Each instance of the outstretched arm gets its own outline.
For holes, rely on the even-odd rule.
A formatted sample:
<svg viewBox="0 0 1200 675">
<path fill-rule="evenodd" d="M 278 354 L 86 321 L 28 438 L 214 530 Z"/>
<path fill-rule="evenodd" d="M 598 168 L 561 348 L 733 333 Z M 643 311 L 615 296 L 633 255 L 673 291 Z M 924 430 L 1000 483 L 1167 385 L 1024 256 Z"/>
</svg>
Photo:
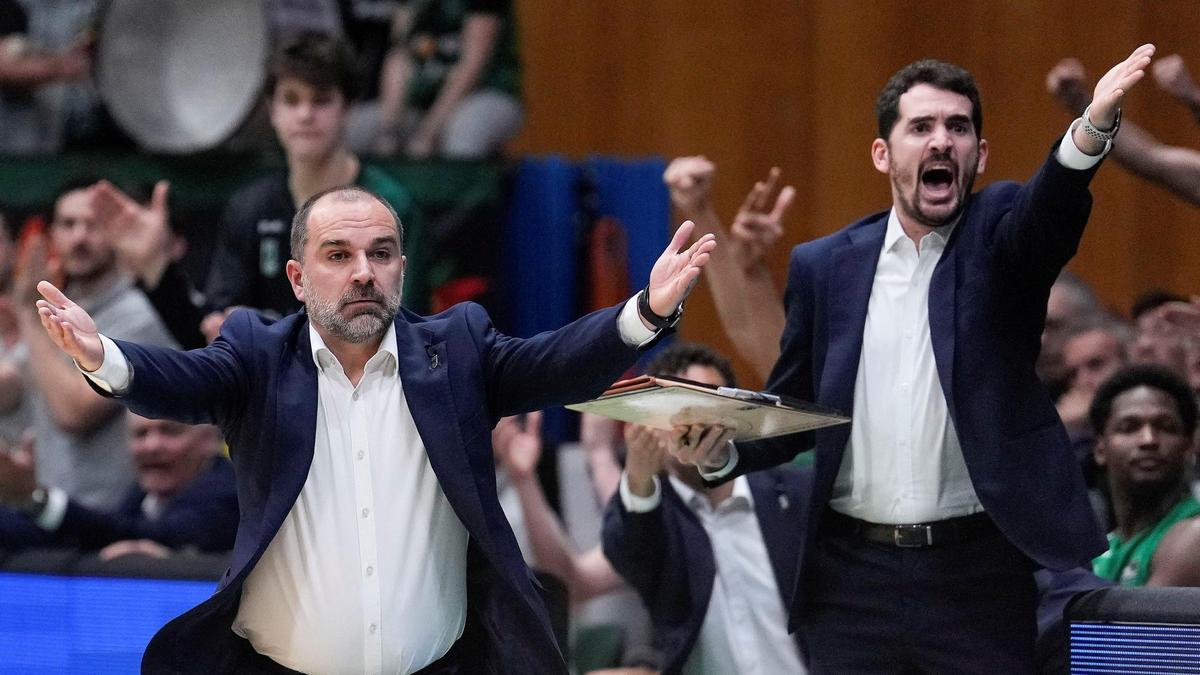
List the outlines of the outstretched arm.
<svg viewBox="0 0 1200 675">
<path fill-rule="evenodd" d="M 1200 205 L 1200 151 L 1163 143 L 1142 127 L 1131 121 L 1123 121 L 1119 136 L 1113 143 L 1112 156 L 1122 167 L 1140 177 L 1156 182 L 1192 204 Z M 1047 88 L 1072 115 L 1081 115 L 1087 104 L 1087 76 L 1082 64 L 1077 59 L 1069 58 L 1058 63 L 1047 76 Z"/>
<path fill-rule="evenodd" d="M 778 356 L 778 342 L 784 322 L 782 297 L 771 276 L 765 256 L 782 235 L 782 220 L 794 199 L 795 191 L 791 186 L 781 187 L 779 168 L 773 168 L 765 181 L 759 181 L 746 196 L 728 231 L 721 224 L 711 201 L 712 184 L 715 177 L 715 165 L 701 155 L 674 159 L 664 173 L 664 181 L 669 188 L 672 202 L 679 215 L 695 221 L 697 234 L 712 234 L 720 246 L 705 272 L 722 327 L 740 355 L 750 363 L 759 377 L 766 380 Z"/>
<path fill-rule="evenodd" d="M 230 342 L 220 338 L 208 347 L 187 352 L 126 342 L 120 344 L 100 335 L 91 316 L 48 281 L 40 281 L 37 287 L 43 298 L 36 303 L 41 324 L 52 343 L 72 358 L 93 383 L 114 395 L 138 414 L 156 419 L 167 418 L 191 424 L 214 423 L 223 426 L 235 416 L 240 408 L 246 377 Z M 246 330 L 253 316 L 248 312 L 238 312 L 231 321 L 234 330 Z M 74 381 L 86 386 L 77 371 Z M 136 373 L 136 386 L 134 382 L 137 363 L 143 366 Z"/>
</svg>

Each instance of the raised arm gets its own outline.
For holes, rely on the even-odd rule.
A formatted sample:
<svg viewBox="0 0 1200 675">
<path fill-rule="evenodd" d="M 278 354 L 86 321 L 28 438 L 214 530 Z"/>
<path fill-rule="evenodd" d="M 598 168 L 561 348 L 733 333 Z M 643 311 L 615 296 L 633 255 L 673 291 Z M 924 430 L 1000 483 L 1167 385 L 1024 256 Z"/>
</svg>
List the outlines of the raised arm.
<svg viewBox="0 0 1200 675">
<path fill-rule="evenodd" d="M 687 247 L 693 228 L 692 222 L 684 222 L 652 269 L 646 290 L 620 306 L 592 313 L 557 330 L 522 339 L 501 335 L 488 325 L 474 325 L 467 333 L 484 337 L 478 346 L 485 362 L 485 376 L 489 409 L 495 419 L 506 416 L 583 400 L 599 394 L 633 364 L 638 349 L 648 347 L 657 329 L 642 311 L 661 323 L 678 317 L 679 308 L 709 260 L 716 241 L 708 234 Z M 467 312 L 468 321 L 487 321 L 482 310 Z"/>
<path fill-rule="evenodd" d="M 563 580 L 573 601 L 580 602 L 615 589 L 621 584 L 621 579 L 597 548 L 581 554 L 577 551 L 547 500 L 536 475 L 536 468 L 541 455 L 542 443 L 540 432 L 541 412 L 527 414 L 523 428 L 513 416 L 500 420 L 493 432 L 493 447 L 498 460 L 508 473 L 517 492 L 530 540 L 539 568 Z"/>
<path fill-rule="evenodd" d="M 91 431 L 104 423 L 120 410 L 118 406 L 98 395 L 88 387 L 69 360 L 64 359 L 57 346 L 43 328 L 46 320 L 41 319 L 34 304 L 40 288 L 35 280 L 42 275 L 55 276 L 47 252 L 48 244 L 43 236 L 35 236 L 22 251 L 14 278 L 13 296 L 18 325 L 28 351 L 28 372 L 31 380 L 44 395 L 48 410 L 56 426 L 67 432 L 81 434 Z M 78 315 L 77 322 L 81 321 L 95 333 L 95 327 L 87 313 L 72 303 L 72 316 Z"/>
<path fill-rule="evenodd" d="M 671 200 L 679 216 L 693 220 L 698 234 L 713 234 L 720 250 L 714 253 L 705 273 L 722 327 L 740 355 L 751 364 L 761 380 L 767 378 L 779 354 L 778 342 L 784 322 L 782 297 L 771 276 L 765 256 L 782 235 L 782 220 L 795 196 L 795 188 L 780 186 L 780 169 L 773 168 L 765 181 L 758 181 L 744 199 L 728 232 L 722 225 L 710 200 L 716 166 L 702 155 L 674 159 L 664 173 L 664 180 L 670 191 Z"/>
<path fill-rule="evenodd" d="M 1200 152 L 1189 148 L 1167 145 L 1133 121 L 1123 121 L 1119 137 L 1113 144 L 1112 156 L 1122 167 L 1138 176 L 1157 183 L 1194 205 L 1200 205 Z M 1081 115 L 1087 104 L 1087 75 L 1082 64 L 1077 59 L 1069 58 L 1058 63 L 1047 76 L 1047 88 L 1072 115 Z M 1157 67 L 1163 62 L 1155 62 L 1156 74 L 1161 86 L 1165 87 Z"/>
</svg>

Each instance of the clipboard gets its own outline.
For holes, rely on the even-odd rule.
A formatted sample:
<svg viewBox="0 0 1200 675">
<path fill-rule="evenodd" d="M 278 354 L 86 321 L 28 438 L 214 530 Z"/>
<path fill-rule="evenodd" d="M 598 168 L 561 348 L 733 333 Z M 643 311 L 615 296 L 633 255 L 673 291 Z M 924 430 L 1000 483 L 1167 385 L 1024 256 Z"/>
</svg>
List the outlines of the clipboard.
<svg viewBox="0 0 1200 675">
<path fill-rule="evenodd" d="M 675 377 L 645 375 L 617 382 L 596 399 L 566 406 L 570 409 L 664 430 L 671 430 L 677 425 L 700 424 L 720 424 L 735 430 L 735 440 L 753 440 L 796 433 L 824 427 L 848 423 L 851 419 L 832 409 L 767 393 L 729 387 L 716 387 Z"/>
</svg>

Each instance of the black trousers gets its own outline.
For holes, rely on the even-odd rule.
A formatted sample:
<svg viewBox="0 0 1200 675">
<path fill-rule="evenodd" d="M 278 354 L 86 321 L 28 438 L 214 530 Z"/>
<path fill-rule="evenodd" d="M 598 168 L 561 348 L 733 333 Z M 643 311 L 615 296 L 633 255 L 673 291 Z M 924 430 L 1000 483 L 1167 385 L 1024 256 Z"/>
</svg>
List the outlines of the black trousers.
<svg viewBox="0 0 1200 675">
<path fill-rule="evenodd" d="M 1035 672 L 1034 653 L 1037 599 L 1033 563 L 1009 542 L 997 529 L 967 541 L 918 549 L 907 549 L 866 541 L 851 534 L 820 533 L 809 561 L 804 592 L 801 629 L 812 674 L 873 673 L 1003 673 L 1010 675 Z"/>
</svg>

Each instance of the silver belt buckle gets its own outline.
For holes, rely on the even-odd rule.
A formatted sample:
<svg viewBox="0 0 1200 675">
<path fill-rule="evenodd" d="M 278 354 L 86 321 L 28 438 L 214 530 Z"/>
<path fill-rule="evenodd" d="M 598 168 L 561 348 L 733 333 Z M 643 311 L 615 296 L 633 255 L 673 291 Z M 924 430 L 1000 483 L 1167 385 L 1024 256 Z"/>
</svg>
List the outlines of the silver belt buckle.
<svg viewBox="0 0 1200 675">
<path fill-rule="evenodd" d="M 896 525 L 893 530 L 893 538 L 895 546 L 903 548 L 921 548 L 933 545 L 932 527 L 928 525 Z"/>
</svg>

